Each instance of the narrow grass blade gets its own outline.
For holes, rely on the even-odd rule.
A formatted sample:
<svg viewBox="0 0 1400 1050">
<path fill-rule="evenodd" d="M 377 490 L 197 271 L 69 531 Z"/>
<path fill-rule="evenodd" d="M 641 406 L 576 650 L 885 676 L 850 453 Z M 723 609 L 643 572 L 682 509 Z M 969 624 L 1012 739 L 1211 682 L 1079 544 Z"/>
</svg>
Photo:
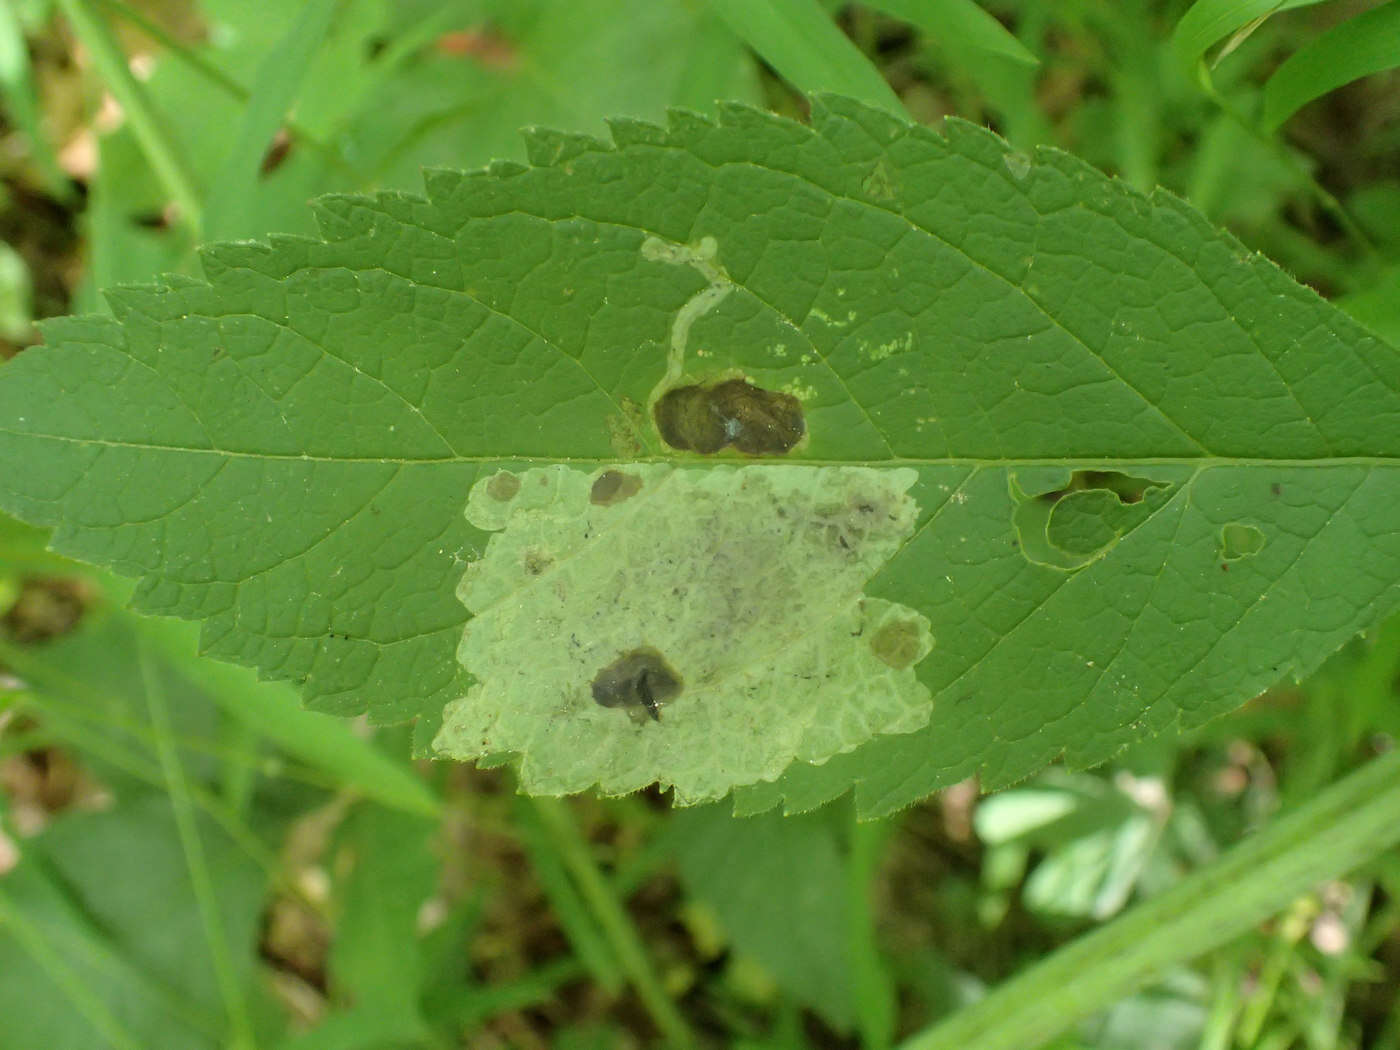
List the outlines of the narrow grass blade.
<svg viewBox="0 0 1400 1050">
<path fill-rule="evenodd" d="M 573 948 L 578 960 L 596 985 L 609 995 L 618 995 L 626 981 L 626 976 L 613 951 L 590 910 L 570 879 L 555 842 L 532 804 L 521 795 L 516 807 L 516 825 L 536 879 L 549 902 L 551 910 Z"/>
<path fill-rule="evenodd" d="M 410 769 L 376 749 L 372 743 L 355 735 L 345 720 L 303 708 L 293 687 L 285 683 L 259 682 L 251 670 L 199 657 L 192 646 L 179 644 L 197 631 L 180 622 L 142 622 L 141 634 L 152 640 L 181 675 L 203 688 L 227 715 L 245 724 L 293 756 L 333 778 L 339 784 L 390 807 L 427 816 L 437 815 L 441 802 L 425 782 Z"/>
<path fill-rule="evenodd" d="M 125 56 L 102 18 L 94 12 L 85 0 L 58 0 L 58 5 L 68 20 L 75 34 L 89 52 L 94 66 L 118 103 L 153 171 L 178 209 L 181 221 L 197 236 L 202 224 L 200 197 L 178 147 L 168 133 L 169 123 L 155 108 L 149 96 L 130 70 Z"/>
<path fill-rule="evenodd" d="M 284 38 L 269 52 L 259 67 L 241 126 L 207 197 L 207 225 L 210 238 L 245 237 L 261 231 L 246 229 L 262 159 L 295 100 L 307 70 L 328 29 L 337 0 L 310 0 Z"/>
<path fill-rule="evenodd" d="M 891 1045 L 896 1025 L 897 991 L 880 953 L 877 937 L 874 894 L 877 873 L 892 826 L 889 821 L 857 821 L 853 798 L 848 808 L 850 815 L 850 858 L 847 869 L 847 901 L 848 941 L 851 963 L 852 996 L 863 1048 L 877 1050 Z"/>
<path fill-rule="evenodd" d="M 1026 65 L 1037 66 L 1041 60 L 994 17 L 972 0 L 869 0 L 867 5 L 912 24 L 950 50 L 972 53 L 963 56 L 965 61 L 975 62 L 979 52 L 998 55 Z"/>
<path fill-rule="evenodd" d="M 1365 76 L 1400 66 L 1400 0 L 1390 1 L 1334 27 L 1293 54 L 1278 68 L 1265 85 L 1262 121 L 1265 130 L 1274 131 L 1305 104 L 1345 84 Z"/>
<path fill-rule="evenodd" d="M 73 705 L 47 694 L 17 692 L 5 695 L 19 706 L 32 708 L 50 728 L 49 733 L 56 742 L 65 743 L 77 750 L 88 752 L 125 773 L 155 788 L 163 788 L 165 784 L 160 769 L 140 754 L 113 742 L 111 733 L 95 727 Z M 298 897 L 303 895 L 296 885 L 285 880 L 278 858 L 268 850 L 244 822 L 219 799 L 194 784 L 189 784 L 190 796 L 203 813 L 233 840 L 279 889 Z M 19 649 L 0 647 L 0 655 L 12 666 L 11 656 Z"/>
<path fill-rule="evenodd" d="M 128 23 L 153 40 L 167 53 L 230 96 L 246 103 L 252 93 L 199 49 L 188 45 L 162 28 L 160 24 L 120 0 L 99 0 L 104 9 L 121 20 Z M 295 121 L 289 119 L 284 126 L 294 139 L 315 149 L 333 166 L 343 173 L 350 175 L 354 173 L 339 152 L 327 144 L 323 139 Z"/>
<path fill-rule="evenodd" d="M 141 665 L 152 726 L 155 731 L 158 755 L 166 783 L 192 886 L 204 927 L 206 942 L 230 1027 L 230 1046 L 250 1049 L 253 1045 L 252 1027 L 242 986 L 238 978 L 220 916 L 219 907 L 198 827 L 193 801 L 179 758 L 164 693 L 149 653 L 142 646 Z"/>
<path fill-rule="evenodd" d="M 695 1039 L 682 1015 L 662 985 L 657 970 L 628 914 L 594 862 L 590 849 L 565 803 L 556 798 L 534 797 L 530 802 L 561 861 L 577 884 L 578 889 L 649 1014 L 669 1047 L 680 1048 L 695 1046 Z"/>
<path fill-rule="evenodd" d="M 1300 808 L 1280 818 L 1209 866 L 1006 982 L 981 1001 L 905 1042 L 901 1050 L 1028 1050 L 1040 1046 L 1078 1020 L 1109 1005 L 1167 968 L 1221 945 L 1271 915 L 1316 884 L 1351 870 L 1400 843 L 1400 750 L 1371 761 Z"/>
<path fill-rule="evenodd" d="M 199 626 L 188 622 L 165 618 L 145 617 L 120 611 L 130 629 L 184 679 L 201 688 L 228 717 L 242 723 L 289 754 L 331 778 L 336 783 L 386 806 L 434 818 L 440 811 L 440 798 L 410 767 L 378 750 L 372 742 L 356 735 L 345 720 L 304 708 L 294 688 L 288 683 L 260 681 L 251 669 L 205 658 L 198 651 Z M 104 574 L 102 585 L 117 606 L 123 604 L 132 590 L 129 582 Z"/>
<path fill-rule="evenodd" d="M 877 69 L 840 30 L 816 0 L 709 0 L 711 9 L 770 66 L 803 93 L 832 92 L 860 99 L 899 115 L 906 115 L 902 104 Z"/>
<path fill-rule="evenodd" d="M 1289 9 L 1315 4 L 1321 0 L 1197 0 L 1180 18 L 1173 33 L 1171 45 L 1179 63 L 1188 76 L 1194 77 L 1197 65 L 1209 49 L 1219 42 L 1253 27 L 1270 16 Z"/>
<path fill-rule="evenodd" d="M 10 120 L 24 133 L 34 160 L 44 180 L 46 189 L 56 197 L 65 198 L 71 195 L 68 181 L 44 132 L 26 43 L 17 13 L 13 4 L 0 4 L 0 94 L 4 100 Z"/>
</svg>

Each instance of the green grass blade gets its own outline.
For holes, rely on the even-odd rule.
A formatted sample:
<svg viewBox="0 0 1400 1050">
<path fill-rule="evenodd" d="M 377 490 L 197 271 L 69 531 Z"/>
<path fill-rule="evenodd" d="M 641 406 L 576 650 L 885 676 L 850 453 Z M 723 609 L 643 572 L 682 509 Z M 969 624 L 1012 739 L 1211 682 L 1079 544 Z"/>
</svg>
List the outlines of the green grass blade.
<svg viewBox="0 0 1400 1050">
<path fill-rule="evenodd" d="M 1379 757 L 1317 796 L 1313 801 L 1273 822 L 1211 865 L 1096 931 L 1076 941 L 1001 986 L 983 1000 L 905 1042 L 901 1050 L 1029 1050 L 1044 1043 L 1076 1021 L 1112 1003 L 1168 967 L 1200 955 L 1252 927 L 1319 882 L 1345 873 L 1400 842 L 1400 754 L 1400 750 Z"/>
<path fill-rule="evenodd" d="M 241 1049 L 254 1047 L 251 1023 L 244 996 L 224 933 L 217 900 L 197 824 L 193 801 L 179 759 L 163 689 L 148 650 L 143 646 L 141 650 L 141 666 L 152 725 L 156 733 L 157 751 L 169 794 L 194 893 L 199 907 L 207 945 L 231 1030 L 231 1046 Z"/>
<path fill-rule="evenodd" d="M 240 129 L 212 185 L 207 200 L 207 225 L 211 237 L 245 237 L 261 231 L 248 228 L 260 166 L 267 150 L 295 100 L 314 53 L 319 48 L 329 26 L 337 0 L 310 0 L 283 39 L 271 50 L 260 64 Z"/>
<path fill-rule="evenodd" d="M 1262 121 L 1265 130 L 1274 131 L 1305 104 L 1345 84 L 1365 76 L 1400 66 L 1400 0 L 1389 1 L 1334 27 L 1293 54 L 1278 68 L 1265 85 Z"/>
<path fill-rule="evenodd" d="M 85 0 L 58 0 L 58 5 L 68 20 L 75 34 L 88 51 L 107 88 L 119 104 L 154 173 L 178 208 L 181 221 L 197 236 L 202 224 L 200 197 L 178 147 L 168 133 L 169 122 L 157 112 L 147 93 L 131 72 L 125 56 L 102 18 L 96 14 Z"/>
<path fill-rule="evenodd" d="M 1040 59 L 994 17 L 972 0 L 869 0 L 869 6 L 910 23 L 938 41 L 947 49 L 972 53 L 963 56 L 965 61 L 976 62 L 979 52 L 998 55 L 1026 65 L 1034 66 L 1040 64 Z"/>
<path fill-rule="evenodd" d="M 129 23 L 154 41 L 172 57 L 184 63 L 192 70 L 231 97 L 246 103 L 252 94 L 246 87 L 200 51 L 170 34 L 157 23 L 121 0 L 100 0 L 103 8 L 120 20 Z M 284 125 L 294 140 L 307 145 L 316 150 L 335 168 L 345 174 L 354 174 L 340 153 L 296 121 L 289 119 Z"/>
<path fill-rule="evenodd" d="M 577 884 L 579 890 L 646 1009 L 669 1046 L 676 1048 L 695 1046 L 695 1040 L 685 1020 L 661 984 L 657 970 L 627 912 L 595 864 L 588 844 L 581 833 L 565 803 L 556 798 L 534 797 L 530 802 L 561 860 Z"/>
<path fill-rule="evenodd" d="M 88 752 L 125 773 L 155 788 L 162 788 L 165 784 L 159 769 L 140 755 L 114 742 L 110 733 L 93 727 L 78 708 L 49 694 L 15 692 L 7 695 L 19 706 L 31 708 L 49 727 L 54 740 L 66 743 L 77 750 Z M 295 883 L 286 879 L 276 856 L 268 850 L 244 822 L 219 799 L 196 785 L 190 784 L 189 791 L 191 799 L 217 826 L 227 834 L 279 889 L 301 899 L 304 895 Z M 9 657 L 20 649 L 0 647 L 0 653 L 7 665 L 14 666 Z"/>
<path fill-rule="evenodd" d="M 577 960 L 571 958 L 545 964 L 513 980 L 496 982 L 463 990 L 453 1005 L 452 1016 L 457 1023 L 464 1027 L 477 1027 L 497 1014 L 524 1009 L 545 1003 L 557 996 L 561 986 L 581 979 L 586 976 L 583 968 Z"/>
<path fill-rule="evenodd" d="M 371 742 L 356 735 L 344 720 L 303 708 L 293 686 L 280 682 L 260 682 L 252 670 L 202 657 L 197 653 L 198 626 L 182 621 L 141 617 L 123 613 L 144 641 L 160 651 L 162 659 L 187 680 L 201 688 L 227 716 L 242 723 L 309 766 L 331 777 L 336 783 L 392 808 L 429 817 L 438 815 L 441 800 L 412 769 L 381 752 Z"/>
<path fill-rule="evenodd" d="M 892 827 L 889 821 L 857 821 L 853 799 L 850 806 L 850 858 L 847 871 L 847 919 L 853 995 L 857 1024 L 865 1050 L 879 1050 L 892 1044 L 896 1024 L 897 991 L 879 951 L 874 900 L 876 877 Z"/>
<path fill-rule="evenodd" d="M 16 127 L 23 132 L 47 190 L 59 199 L 71 196 L 69 182 L 43 129 L 26 41 L 14 5 L 0 3 L 0 95 L 5 101 L 9 117 Z"/>
<path fill-rule="evenodd" d="M 579 961 L 594 983 L 608 995 L 617 995 L 625 984 L 626 975 L 608 941 L 603 934 L 593 914 L 570 879 L 554 837 L 549 834 L 540 815 L 529 801 L 520 795 L 516 808 L 516 825 L 536 879 L 548 900 L 554 917 L 562 928 Z"/>
<path fill-rule="evenodd" d="M 869 59 L 840 30 L 816 0 L 709 0 L 711 9 L 772 68 L 803 93 L 832 92 L 860 99 L 899 115 L 906 115 L 902 103 Z"/>
<path fill-rule="evenodd" d="M 1247 35 L 1259 23 L 1273 15 L 1294 8 L 1314 5 L 1322 0 L 1196 0 L 1180 19 L 1172 35 L 1171 46 L 1182 69 L 1194 79 L 1198 64 L 1208 50 L 1223 39 L 1232 38 L 1225 50 L 1231 50 L 1241 34 Z"/>
</svg>

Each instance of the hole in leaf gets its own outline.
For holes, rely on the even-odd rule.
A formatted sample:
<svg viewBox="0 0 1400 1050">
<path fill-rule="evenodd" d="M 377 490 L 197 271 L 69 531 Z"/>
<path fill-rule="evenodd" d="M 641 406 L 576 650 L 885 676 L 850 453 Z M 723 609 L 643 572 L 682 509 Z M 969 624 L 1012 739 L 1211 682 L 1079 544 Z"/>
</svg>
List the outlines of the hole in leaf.
<svg viewBox="0 0 1400 1050">
<path fill-rule="evenodd" d="M 743 454 L 756 456 L 785 454 L 799 442 L 805 433 L 805 422 L 799 400 L 790 394 L 765 390 L 741 379 L 731 379 L 709 386 L 694 385 L 676 388 L 664 394 L 653 409 L 656 426 L 663 440 L 672 448 L 708 455 L 730 446 Z"/>
<path fill-rule="evenodd" d="M 636 711 L 644 711 L 652 720 L 660 721 L 659 708 L 680 693 L 682 684 L 679 676 L 667 663 L 659 652 L 649 647 L 643 647 L 626 653 L 600 670 L 591 682 L 591 696 L 600 706 L 630 708 Z"/>
<path fill-rule="evenodd" d="M 1227 563 L 1251 556 L 1259 552 L 1265 546 L 1265 534 L 1255 526 L 1237 522 L 1225 524 L 1221 532 L 1221 556 Z"/>
<path fill-rule="evenodd" d="M 1012 496 L 1018 502 L 1012 518 L 1023 554 L 1034 563 L 1073 572 L 1099 559 L 1165 502 L 1173 487 L 1163 482 L 1111 471 L 1083 470 L 1073 472 L 1066 483 L 1039 493 L 1024 492 L 1017 477 L 1011 479 Z"/>
</svg>

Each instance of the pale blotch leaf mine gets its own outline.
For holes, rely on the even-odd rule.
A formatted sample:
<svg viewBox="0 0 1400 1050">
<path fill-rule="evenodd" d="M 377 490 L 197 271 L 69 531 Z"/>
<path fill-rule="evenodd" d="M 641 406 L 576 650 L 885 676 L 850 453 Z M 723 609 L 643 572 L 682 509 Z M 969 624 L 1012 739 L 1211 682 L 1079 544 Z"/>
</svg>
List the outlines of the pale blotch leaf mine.
<svg viewBox="0 0 1400 1050">
<path fill-rule="evenodd" d="M 664 464 L 626 464 L 590 472 L 557 465 L 484 478 L 472 487 L 465 512 L 473 526 L 493 533 L 481 558 L 469 564 L 457 593 L 472 614 L 457 655 L 476 682 L 465 697 L 448 705 L 434 748 L 445 756 L 461 759 L 517 753 L 524 791 L 563 795 L 596 785 L 605 793 L 624 793 L 658 781 L 686 804 L 719 798 L 735 786 L 775 779 L 794 759 L 820 763 L 879 734 L 911 732 L 927 724 L 932 700 L 914 670 L 933 645 L 927 619 L 905 606 L 863 595 L 864 586 L 913 533 L 918 508 L 907 492 L 918 476 L 914 470 L 782 465 L 675 467 Z M 627 654 L 642 652 L 679 678 L 679 689 L 645 697 L 655 717 L 641 717 L 618 704 L 627 685 L 605 676 L 609 707 L 597 700 L 591 686 L 604 669 L 628 668 Z"/>
</svg>

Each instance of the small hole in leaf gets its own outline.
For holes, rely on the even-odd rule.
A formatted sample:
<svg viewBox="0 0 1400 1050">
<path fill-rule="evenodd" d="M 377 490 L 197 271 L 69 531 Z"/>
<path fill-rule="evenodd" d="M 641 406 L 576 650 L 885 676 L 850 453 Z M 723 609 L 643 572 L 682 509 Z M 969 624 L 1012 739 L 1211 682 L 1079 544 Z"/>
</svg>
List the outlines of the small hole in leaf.
<svg viewBox="0 0 1400 1050">
<path fill-rule="evenodd" d="M 1232 522 L 1224 526 L 1221 532 L 1221 555 L 1227 563 L 1251 556 L 1259 552 L 1265 546 L 1265 534 L 1255 526 L 1236 522 Z"/>
<path fill-rule="evenodd" d="M 1012 518 L 1022 551 L 1029 560 L 1047 567 L 1070 571 L 1078 570 L 1107 554 L 1122 539 L 1147 520 L 1169 495 L 1172 487 L 1154 479 L 1101 470 L 1080 470 L 1068 475 L 1068 482 L 1046 492 L 1023 491 L 1019 479 L 1013 479 L 1013 495 L 1018 503 Z"/>
</svg>

